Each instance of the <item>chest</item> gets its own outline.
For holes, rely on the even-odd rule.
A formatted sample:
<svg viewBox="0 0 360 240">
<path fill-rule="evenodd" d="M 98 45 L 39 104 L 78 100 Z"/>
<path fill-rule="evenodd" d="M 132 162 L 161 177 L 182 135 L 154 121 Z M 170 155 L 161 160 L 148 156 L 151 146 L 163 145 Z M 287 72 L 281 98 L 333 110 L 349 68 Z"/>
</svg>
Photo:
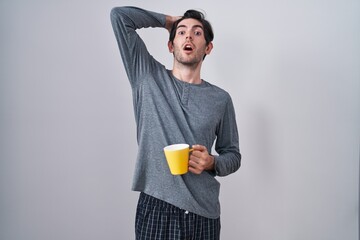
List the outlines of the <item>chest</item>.
<svg viewBox="0 0 360 240">
<path fill-rule="evenodd" d="M 151 125 L 166 126 L 178 126 L 181 131 L 190 130 L 196 138 L 207 138 L 211 139 L 216 135 L 216 131 L 224 114 L 225 102 L 224 96 L 210 85 L 195 86 L 190 84 L 185 84 L 171 81 L 171 79 L 162 80 L 156 79 L 148 79 L 144 84 L 137 89 L 134 95 L 135 111 L 138 118 L 142 120 L 142 123 L 148 125 L 147 123 L 152 122 Z"/>
</svg>

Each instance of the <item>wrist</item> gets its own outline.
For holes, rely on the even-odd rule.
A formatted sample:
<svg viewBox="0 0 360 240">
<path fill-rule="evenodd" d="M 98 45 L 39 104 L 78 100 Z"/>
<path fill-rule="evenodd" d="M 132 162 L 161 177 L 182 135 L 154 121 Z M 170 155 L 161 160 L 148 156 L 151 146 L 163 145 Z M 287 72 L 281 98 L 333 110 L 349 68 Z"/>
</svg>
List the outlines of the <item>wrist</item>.
<svg viewBox="0 0 360 240">
<path fill-rule="evenodd" d="M 178 16 L 173 16 L 167 15 L 165 16 L 166 18 L 165 28 L 170 32 L 174 23 L 175 22 L 179 19 L 181 18 Z"/>
<path fill-rule="evenodd" d="M 209 164 L 207 168 L 206 169 L 206 170 L 211 171 L 213 171 L 215 168 L 215 160 L 214 156 L 210 155 L 209 156 Z"/>
</svg>

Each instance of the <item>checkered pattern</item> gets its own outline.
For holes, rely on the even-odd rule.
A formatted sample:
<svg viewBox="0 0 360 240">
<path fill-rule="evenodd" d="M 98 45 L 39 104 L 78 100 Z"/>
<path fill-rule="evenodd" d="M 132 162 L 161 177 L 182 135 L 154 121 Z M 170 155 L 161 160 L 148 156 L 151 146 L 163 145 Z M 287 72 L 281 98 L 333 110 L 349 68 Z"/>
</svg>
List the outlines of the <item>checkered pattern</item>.
<svg viewBox="0 0 360 240">
<path fill-rule="evenodd" d="M 181 209 L 165 202 L 145 194 L 141 192 L 139 199 L 137 210 L 135 227 L 136 237 L 137 240 L 202 240 L 216 240 L 220 239 L 220 218 L 215 219 L 211 219 L 200 216 Z"/>
</svg>

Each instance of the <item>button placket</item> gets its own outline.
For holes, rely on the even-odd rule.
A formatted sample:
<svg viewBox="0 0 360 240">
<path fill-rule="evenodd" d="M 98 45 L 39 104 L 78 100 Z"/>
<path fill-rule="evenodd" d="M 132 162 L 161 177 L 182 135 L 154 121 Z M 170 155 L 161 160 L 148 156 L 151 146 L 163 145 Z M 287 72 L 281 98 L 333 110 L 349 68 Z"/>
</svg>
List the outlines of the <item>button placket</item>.
<svg viewBox="0 0 360 240">
<path fill-rule="evenodd" d="M 190 88 L 189 84 L 184 84 L 183 94 L 182 99 L 182 103 L 185 105 L 187 105 L 189 97 L 189 89 L 190 91 L 189 87 Z"/>
</svg>

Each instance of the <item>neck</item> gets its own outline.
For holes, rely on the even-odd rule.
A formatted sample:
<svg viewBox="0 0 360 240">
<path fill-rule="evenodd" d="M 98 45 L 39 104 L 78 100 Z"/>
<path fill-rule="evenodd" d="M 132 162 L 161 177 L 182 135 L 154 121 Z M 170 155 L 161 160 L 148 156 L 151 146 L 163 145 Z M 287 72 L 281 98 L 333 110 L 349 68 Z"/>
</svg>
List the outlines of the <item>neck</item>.
<svg viewBox="0 0 360 240">
<path fill-rule="evenodd" d="M 200 75 L 201 64 L 198 65 L 193 67 L 194 66 L 187 66 L 176 64 L 174 63 L 172 74 L 178 79 L 185 82 L 193 84 L 201 84 L 202 82 Z"/>
</svg>

